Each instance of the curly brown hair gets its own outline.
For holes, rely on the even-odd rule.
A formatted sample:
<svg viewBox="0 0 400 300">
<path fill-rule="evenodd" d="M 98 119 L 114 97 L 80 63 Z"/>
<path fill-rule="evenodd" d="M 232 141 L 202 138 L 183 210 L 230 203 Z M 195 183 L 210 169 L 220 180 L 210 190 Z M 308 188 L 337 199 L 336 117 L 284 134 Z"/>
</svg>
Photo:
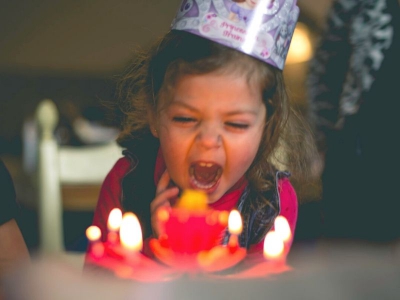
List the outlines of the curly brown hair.
<svg viewBox="0 0 400 300">
<path fill-rule="evenodd" d="M 172 92 L 177 81 L 183 76 L 191 74 L 205 74 L 213 72 L 225 72 L 234 73 L 246 77 L 249 84 L 255 84 L 260 90 L 267 112 L 267 116 L 261 143 L 256 156 L 246 175 L 251 186 L 257 191 L 261 193 L 274 187 L 275 174 L 277 169 L 289 170 L 296 178 L 306 178 L 310 170 L 310 162 L 315 152 L 314 140 L 310 130 L 299 113 L 295 111 L 290 102 L 286 90 L 282 71 L 259 60 L 236 50 L 224 46 L 187 32 L 173 30 L 168 33 L 147 53 L 142 53 L 136 57 L 131 67 L 127 69 L 121 79 L 118 87 L 120 103 L 120 107 L 125 116 L 122 131 L 118 140 L 122 145 L 127 141 L 137 138 L 149 131 L 150 120 L 149 112 L 158 115 L 162 109 L 160 95 L 165 95 Z"/>
</svg>

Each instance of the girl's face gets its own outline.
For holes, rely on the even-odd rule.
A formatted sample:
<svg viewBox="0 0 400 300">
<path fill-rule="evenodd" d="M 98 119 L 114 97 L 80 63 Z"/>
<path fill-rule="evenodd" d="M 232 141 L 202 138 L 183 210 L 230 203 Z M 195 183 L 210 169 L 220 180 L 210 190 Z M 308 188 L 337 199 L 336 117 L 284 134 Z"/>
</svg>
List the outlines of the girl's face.
<svg viewBox="0 0 400 300">
<path fill-rule="evenodd" d="M 234 185 L 247 171 L 254 159 L 258 149 L 266 120 L 266 108 L 262 101 L 260 90 L 250 85 L 245 77 L 234 75 L 212 73 L 203 75 L 188 75 L 178 80 L 171 99 L 166 108 L 161 111 L 153 132 L 160 140 L 161 148 L 169 175 L 176 185 L 182 189 L 196 189 L 205 191 L 209 196 L 209 202 L 212 203 L 216 201 Z"/>
</svg>

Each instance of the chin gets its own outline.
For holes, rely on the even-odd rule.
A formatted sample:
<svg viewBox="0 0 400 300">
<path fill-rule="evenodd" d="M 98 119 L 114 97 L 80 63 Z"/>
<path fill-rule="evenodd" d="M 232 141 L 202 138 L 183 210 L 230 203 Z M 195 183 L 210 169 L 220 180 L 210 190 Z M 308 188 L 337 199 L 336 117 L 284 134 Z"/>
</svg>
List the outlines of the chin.
<svg viewBox="0 0 400 300">
<path fill-rule="evenodd" d="M 221 193 L 217 191 L 213 192 L 215 193 L 209 194 L 208 195 L 208 203 L 214 203 L 218 201 L 224 194 L 225 193 Z"/>
</svg>

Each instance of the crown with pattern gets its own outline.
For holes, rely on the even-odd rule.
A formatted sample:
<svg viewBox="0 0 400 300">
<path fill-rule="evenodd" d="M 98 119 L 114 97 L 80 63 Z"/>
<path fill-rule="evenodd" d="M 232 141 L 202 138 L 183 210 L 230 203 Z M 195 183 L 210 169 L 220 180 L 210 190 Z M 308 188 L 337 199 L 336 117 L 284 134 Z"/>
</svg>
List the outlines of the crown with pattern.
<svg viewBox="0 0 400 300">
<path fill-rule="evenodd" d="M 173 21 L 171 28 L 177 30 L 183 30 L 200 36 L 226 46 L 230 47 L 254 57 L 282 70 L 284 66 L 291 40 L 299 14 L 299 9 L 297 5 L 297 0 L 183 0 Z"/>
</svg>

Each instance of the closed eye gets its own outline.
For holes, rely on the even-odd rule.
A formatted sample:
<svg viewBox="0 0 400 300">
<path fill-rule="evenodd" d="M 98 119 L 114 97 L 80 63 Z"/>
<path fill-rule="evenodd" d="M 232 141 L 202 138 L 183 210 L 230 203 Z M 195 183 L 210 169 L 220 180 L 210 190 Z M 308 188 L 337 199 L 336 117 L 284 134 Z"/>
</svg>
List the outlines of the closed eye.
<svg viewBox="0 0 400 300">
<path fill-rule="evenodd" d="M 226 126 L 231 127 L 235 129 L 245 129 L 249 128 L 249 124 L 243 123 L 236 123 L 232 122 L 228 122 L 224 124 L 226 124 Z"/>
<path fill-rule="evenodd" d="M 189 117 L 173 117 L 173 121 L 179 123 L 188 123 L 195 122 L 196 120 L 196 119 Z"/>
</svg>

